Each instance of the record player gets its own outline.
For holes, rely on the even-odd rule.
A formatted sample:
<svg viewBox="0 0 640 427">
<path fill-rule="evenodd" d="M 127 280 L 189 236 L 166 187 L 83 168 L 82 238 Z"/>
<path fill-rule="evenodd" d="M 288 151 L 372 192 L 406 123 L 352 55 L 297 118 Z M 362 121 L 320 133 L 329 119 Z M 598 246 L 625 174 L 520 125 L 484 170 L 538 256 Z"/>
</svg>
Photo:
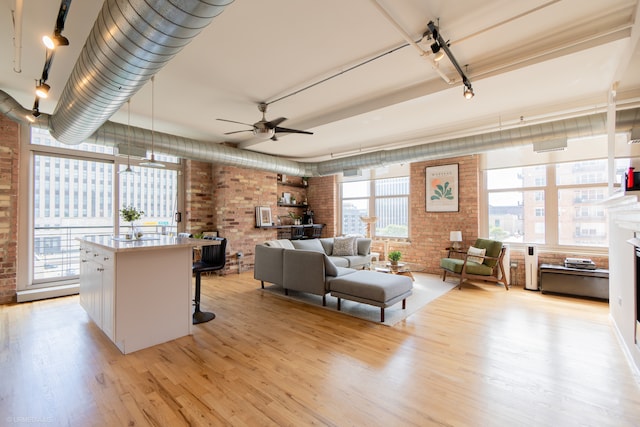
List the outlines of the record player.
<svg viewBox="0 0 640 427">
<path fill-rule="evenodd" d="M 568 268 L 587 269 L 591 270 L 595 270 L 596 266 L 594 262 L 590 259 L 576 258 L 565 258 L 564 265 Z"/>
</svg>

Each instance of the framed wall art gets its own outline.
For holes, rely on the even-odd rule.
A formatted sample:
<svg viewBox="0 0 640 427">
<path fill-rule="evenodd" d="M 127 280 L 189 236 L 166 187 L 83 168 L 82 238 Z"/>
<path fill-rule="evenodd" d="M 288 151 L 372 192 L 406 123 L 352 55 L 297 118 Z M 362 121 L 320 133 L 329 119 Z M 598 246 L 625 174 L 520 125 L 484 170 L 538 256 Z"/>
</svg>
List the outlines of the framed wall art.
<svg viewBox="0 0 640 427">
<path fill-rule="evenodd" d="M 458 164 L 426 167 L 426 212 L 455 212 L 459 211 Z"/>
<path fill-rule="evenodd" d="M 257 206 L 256 209 L 256 227 L 273 226 L 271 211 L 270 207 L 266 206 Z"/>
</svg>

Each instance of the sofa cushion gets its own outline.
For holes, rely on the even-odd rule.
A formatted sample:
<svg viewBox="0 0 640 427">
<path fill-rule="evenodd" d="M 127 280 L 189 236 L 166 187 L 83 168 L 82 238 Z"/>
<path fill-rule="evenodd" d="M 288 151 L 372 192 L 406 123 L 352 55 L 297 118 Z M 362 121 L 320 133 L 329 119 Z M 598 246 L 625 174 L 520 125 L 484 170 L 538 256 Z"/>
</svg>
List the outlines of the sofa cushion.
<svg viewBox="0 0 640 427">
<path fill-rule="evenodd" d="M 330 256 L 332 255 L 333 251 L 333 240 L 335 240 L 331 237 L 332 238 L 320 238 L 319 240 L 323 247 L 326 254 Z"/>
<path fill-rule="evenodd" d="M 352 296 L 374 302 L 383 303 L 393 300 L 397 297 L 405 295 L 411 291 L 413 287 L 411 279 L 405 276 L 396 275 L 363 270 L 332 281 L 331 280 L 330 287 L 332 294 L 337 293 L 342 297 Z"/>
<path fill-rule="evenodd" d="M 357 246 L 357 249 L 356 254 L 359 255 L 369 255 L 370 253 L 370 248 L 372 241 L 371 239 L 367 238 L 357 238 L 356 242 Z"/>
<path fill-rule="evenodd" d="M 296 249 L 306 250 L 318 252 L 325 253 L 324 249 L 322 245 L 318 239 L 309 239 L 307 240 L 295 240 L 291 241 L 292 245 Z"/>
<path fill-rule="evenodd" d="M 357 237 L 334 237 L 332 256 L 352 256 L 356 255 L 356 248 L 357 250 L 356 241 Z"/>
<path fill-rule="evenodd" d="M 327 257 L 332 261 L 332 263 L 338 267 L 350 267 L 350 263 L 347 257 L 340 257 L 331 256 Z"/>
<path fill-rule="evenodd" d="M 281 239 L 277 240 L 273 240 L 265 242 L 265 245 L 271 247 L 281 248 L 288 249 L 295 249 L 290 240 L 286 239 Z"/>
<path fill-rule="evenodd" d="M 338 268 L 326 254 L 323 254 L 325 266 L 325 275 L 332 276 L 338 276 Z"/>
<path fill-rule="evenodd" d="M 340 258 L 346 259 L 348 263 L 348 267 L 353 268 L 361 268 L 369 265 L 370 263 L 370 256 L 356 255 L 354 256 L 348 256 L 342 257 Z"/>
</svg>

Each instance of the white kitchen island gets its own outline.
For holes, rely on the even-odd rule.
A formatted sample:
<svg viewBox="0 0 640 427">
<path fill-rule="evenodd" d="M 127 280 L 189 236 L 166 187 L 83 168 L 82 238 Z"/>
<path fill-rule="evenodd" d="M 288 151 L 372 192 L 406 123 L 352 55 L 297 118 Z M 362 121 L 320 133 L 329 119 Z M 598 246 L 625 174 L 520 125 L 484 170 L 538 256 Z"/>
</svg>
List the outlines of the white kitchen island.
<svg viewBox="0 0 640 427">
<path fill-rule="evenodd" d="M 80 240 L 80 303 L 100 329 L 112 340 L 122 353 L 126 354 L 191 334 L 192 322 L 192 255 L 194 247 L 220 243 L 213 240 L 182 238 L 163 236 L 146 236 L 139 240 L 130 240 L 109 236 L 84 236 Z"/>
</svg>

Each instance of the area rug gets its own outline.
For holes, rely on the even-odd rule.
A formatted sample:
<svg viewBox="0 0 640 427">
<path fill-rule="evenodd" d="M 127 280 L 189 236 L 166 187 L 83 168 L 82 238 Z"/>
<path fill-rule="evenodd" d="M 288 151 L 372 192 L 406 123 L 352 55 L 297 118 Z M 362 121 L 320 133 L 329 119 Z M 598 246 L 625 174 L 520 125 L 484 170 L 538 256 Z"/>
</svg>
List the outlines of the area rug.
<svg viewBox="0 0 640 427">
<path fill-rule="evenodd" d="M 380 323 L 380 308 L 370 305 L 341 299 L 341 311 L 337 312 L 337 298 L 326 295 L 327 305 L 323 307 L 321 296 L 289 290 L 289 295 L 285 295 L 282 287 L 275 285 L 265 286 L 264 291 L 277 296 L 312 305 L 339 313 L 341 313 L 388 326 L 392 326 L 405 319 L 425 306 L 430 302 L 445 294 L 457 285 L 453 283 L 443 282 L 441 276 L 421 273 L 414 273 L 415 280 L 412 294 L 406 301 L 406 309 L 402 310 L 402 303 L 398 303 L 385 309 L 385 321 Z"/>
</svg>

